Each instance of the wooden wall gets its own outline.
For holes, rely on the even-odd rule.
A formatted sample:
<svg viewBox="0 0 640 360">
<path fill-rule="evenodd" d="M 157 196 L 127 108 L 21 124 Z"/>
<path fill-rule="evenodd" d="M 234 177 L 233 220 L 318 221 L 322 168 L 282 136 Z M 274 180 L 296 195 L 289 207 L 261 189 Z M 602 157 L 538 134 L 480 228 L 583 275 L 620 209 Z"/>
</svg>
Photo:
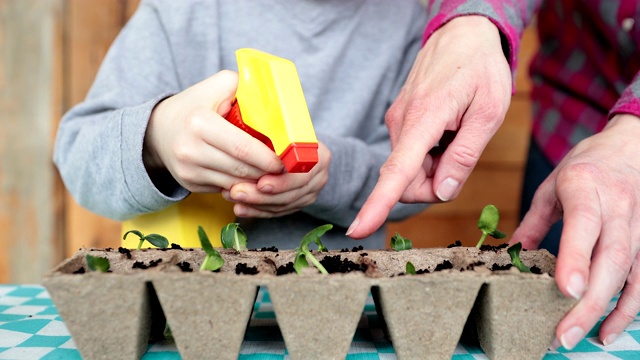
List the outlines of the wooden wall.
<svg viewBox="0 0 640 360">
<path fill-rule="evenodd" d="M 62 189 L 51 164 L 51 148 L 56 124 L 62 113 L 61 102 L 61 65 L 57 50 L 61 45 L 61 28 L 62 2 L 58 0 L 45 1 L 25 0 L 0 0 L 0 282 L 34 282 L 62 256 L 62 228 L 59 221 L 62 214 Z"/>
<path fill-rule="evenodd" d="M 83 100 L 107 50 L 119 31 L 137 7 L 139 0 L 100 1 L 77 0 L 0 0 L 0 249 L 0 283 L 38 283 L 44 272 L 82 246 L 93 247 L 119 246 L 120 224 L 92 214 L 78 206 L 67 193 L 51 161 L 53 140 L 61 115 L 73 105 Z M 528 94 L 530 88 L 525 69 L 531 53 L 536 46 L 533 33 L 529 30 L 525 36 L 518 82 L 518 89 L 504 125 L 485 151 L 480 163 L 459 198 L 451 203 L 433 206 L 421 214 L 407 221 L 391 224 L 389 234 L 399 232 L 414 241 L 415 246 L 436 246 L 449 244 L 458 238 L 470 246 L 480 236 L 475 224 L 480 211 L 486 203 L 494 203 L 502 212 L 501 229 L 511 234 L 516 227 L 522 172 L 529 134 L 530 110 Z"/>
</svg>

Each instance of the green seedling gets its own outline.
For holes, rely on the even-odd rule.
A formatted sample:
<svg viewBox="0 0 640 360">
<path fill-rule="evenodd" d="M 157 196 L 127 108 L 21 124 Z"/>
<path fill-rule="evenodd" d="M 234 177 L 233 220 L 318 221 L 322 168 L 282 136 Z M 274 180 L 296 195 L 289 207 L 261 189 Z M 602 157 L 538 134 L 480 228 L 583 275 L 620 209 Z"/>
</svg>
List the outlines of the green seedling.
<svg viewBox="0 0 640 360">
<path fill-rule="evenodd" d="M 519 254 L 522 248 L 522 244 L 518 241 L 517 243 L 508 248 L 507 251 L 510 255 L 512 264 L 522 272 L 527 273 L 531 273 L 531 272 L 530 268 L 525 265 L 522 261 L 519 256 Z"/>
<path fill-rule="evenodd" d="M 247 250 L 247 237 L 245 232 L 240 228 L 238 223 L 230 223 L 221 229 L 221 243 L 225 249 L 229 249 L 234 248 L 237 252 L 241 252 Z"/>
<path fill-rule="evenodd" d="M 123 240 L 126 240 L 128 234 L 132 233 L 139 237 L 139 242 L 136 250 L 140 250 L 145 240 L 146 241 L 153 245 L 159 248 L 166 248 L 169 246 L 169 242 L 167 238 L 161 235 L 157 234 L 151 234 L 145 235 L 141 232 L 137 230 L 128 230 L 123 236 Z"/>
<path fill-rule="evenodd" d="M 207 270 L 211 271 L 215 271 L 221 268 L 224 264 L 224 260 L 221 256 L 219 252 L 213 247 L 205 231 L 202 226 L 198 226 L 198 233 L 202 248 L 206 254 L 200 269 L 202 271 Z"/>
<path fill-rule="evenodd" d="M 487 235 L 489 235 L 497 239 L 502 239 L 506 237 L 506 234 L 497 229 L 497 227 L 499 220 L 499 212 L 497 208 L 493 205 L 488 205 L 483 208 L 482 212 L 478 221 L 478 228 L 482 231 L 482 235 L 479 241 L 476 246 L 477 248 L 481 247 Z"/>
<path fill-rule="evenodd" d="M 412 244 L 410 240 L 401 236 L 400 234 L 396 232 L 396 233 L 391 239 L 391 248 L 396 251 L 408 250 L 412 248 Z"/>
<path fill-rule="evenodd" d="M 326 224 L 312 230 L 304 236 L 299 247 L 295 249 L 297 253 L 294 263 L 294 268 L 297 274 L 301 274 L 304 268 L 310 267 L 309 266 L 307 259 L 311 261 L 320 272 L 324 274 L 328 274 L 328 271 L 324 267 L 311 253 L 309 246 L 314 241 L 318 247 L 318 251 L 327 251 L 327 249 L 320 240 L 321 236 L 334 226 L 330 224 Z"/>
<path fill-rule="evenodd" d="M 416 270 L 414 265 L 409 261 L 406 263 L 405 272 L 406 274 L 411 275 L 416 275 Z"/>
<path fill-rule="evenodd" d="M 90 271 L 97 271 L 105 273 L 109 270 L 110 266 L 109 260 L 106 258 L 93 256 L 89 254 L 86 254 L 86 260 L 88 267 Z"/>
</svg>

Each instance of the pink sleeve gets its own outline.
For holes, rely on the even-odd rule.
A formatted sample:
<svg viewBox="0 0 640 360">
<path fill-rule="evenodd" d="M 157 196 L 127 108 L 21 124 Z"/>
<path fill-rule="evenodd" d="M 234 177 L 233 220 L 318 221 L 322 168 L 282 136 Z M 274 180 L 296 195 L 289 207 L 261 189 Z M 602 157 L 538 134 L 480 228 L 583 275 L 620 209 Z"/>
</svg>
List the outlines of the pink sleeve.
<svg viewBox="0 0 640 360">
<path fill-rule="evenodd" d="M 613 117 L 614 115 L 623 113 L 632 114 L 636 116 L 640 117 L 640 72 L 638 72 L 635 77 L 631 84 L 625 89 L 621 96 L 616 103 L 609 113 L 609 118 Z"/>
<path fill-rule="evenodd" d="M 459 16 L 472 15 L 478 15 L 485 16 L 497 26 L 503 39 L 503 46 L 511 67 L 514 76 L 517 66 L 517 56 L 522 33 L 531 20 L 541 1 L 539 0 L 429 0 L 427 5 L 428 23 L 424 31 L 423 44 L 438 29 L 452 19 Z"/>
</svg>

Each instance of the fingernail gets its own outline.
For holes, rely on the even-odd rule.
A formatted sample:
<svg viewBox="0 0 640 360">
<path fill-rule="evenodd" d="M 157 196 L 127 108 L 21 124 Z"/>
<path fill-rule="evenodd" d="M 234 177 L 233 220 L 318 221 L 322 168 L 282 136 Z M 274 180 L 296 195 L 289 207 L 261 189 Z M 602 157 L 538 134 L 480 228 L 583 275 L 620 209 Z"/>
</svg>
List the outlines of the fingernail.
<svg viewBox="0 0 640 360">
<path fill-rule="evenodd" d="M 577 273 L 575 273 L 570 276 L 569 281 L 567 287 L 567 291 L 574 299 L 579 300 L 583 295 L 586 289 L 585 283 L 582 276 Z"/>
<path fill-rule="evenodd" d="M 271 185 L 266 185 L 259 189 L 259 190 L 264 193 L 271 193 L 273 190 L 273 186 Z"/>
<path fill-rule="evenodd" d="M 615 340 L 618 336 L 619 335 L 614 333 L 607 336 L 603 341 L 603 345 L 606 346 L 614 342 Z"/>
<path fill-rule="evenodd" d="M 451 178 L 446 178 L 437 189 L 436 194 L 440 200 L 445 201 L 451 200 L 459 187 L 459 182 Z"/>
<path fill-rule="evenodd" d="M 352 223 L 348 229 L 346 233 L 347 237 L 348 236 L 356 229 L 359 224 L 359 218 L 356 218 Z"/>
<path fill-rule="evenodd" d="M 232 196 L 233 200 L 240 201 L 244 201 L 246 198 L 246 194 L 243 192 L 238 192 L 234 194 L 232 194 Z"/>
<path fill-rule="evenodd" d="M 565 349 L 569 350 L 573 349 L 584 336 L 585 334 L 584 330 L 577 326 L 571 328 L 562 335 L 560 341 L 562 345 Z"/>
<path fill-rule="evenodd" d="M 560 342 L 557 338 L 555 338 L 552 343 L 550 347 L 550 350 L 555 351 L 562 346 Z"/>
</svg>

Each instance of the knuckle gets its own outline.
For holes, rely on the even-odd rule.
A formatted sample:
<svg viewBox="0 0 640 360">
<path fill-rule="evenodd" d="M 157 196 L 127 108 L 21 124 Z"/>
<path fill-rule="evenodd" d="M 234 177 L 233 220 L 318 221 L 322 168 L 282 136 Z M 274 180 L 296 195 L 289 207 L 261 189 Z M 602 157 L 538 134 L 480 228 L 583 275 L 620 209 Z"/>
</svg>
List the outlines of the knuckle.
<svg viewBox="0 0 640 360">
<path fill-rule="evenodd" d="M 191 133 L 198 133 L 202 132 L 207 122 L 205 114 L 200 110 L 193 111 L 186 117 L 184 127 Z"/>
<path fill-rule="evenodd" d="M 251 155 L 248 144 L 243 141 L 239 141 L 241 142 L 236 142 L 234 148 L 235 157 L 242 161 L 246 161 L 250 156 Z"/>
<path fill-rule="evenodd" d="M 478 162 L 481 154 L 464 144 L 459 144 L 454 147 L 450 147 L 449 150 L 451 151 L 450 155 L 453 161 L 458 164 L 467 169 L 471 170 L 475 167 Z"/>
<path fill-rule="evenodd" d="M 612 272 L 625 275 L 626 276 L 628 274 L 632 264 L 631 251 L 630 244 L 625 241 L 618 241 L 608 247 L 605 253 L 606 258 L 612 268 Z"/>
<path fill-rule="evenodd" d="M 410 183 L 411 179 L 409 179 L 408 175 L 401 165 L 399 161 L 394 157 L 390 157 L 380 169 L 379 172 L 380 177 L 400 177 L 403 183 L 408 184 Z"/>
<path fill-rule="evenodd" d="M 617 306 L 612 312 L 620 318 L 625 324 L 629 324 L 633 322 L 635 320 L 637 312 L 632 309 L 629 309 L 626 307 Z"/>
<path fill-rule="evenodd" d="M 244 163 L 239 163 L 235 168 L 233 171 L 233 175 L 236 177 L 245 179 L 250 177 L 251 171 L 248 165 Z"/>
<path fill-rule="evenodd" d="M 586 314 L 587 313 L 592 314 L 596 314 L 601 315 L 602 313 L 603 315 L 606 310 L 606 305 L 600 302 L 594 301 L 589 301 L 584 304 Z"/>
</svg>

